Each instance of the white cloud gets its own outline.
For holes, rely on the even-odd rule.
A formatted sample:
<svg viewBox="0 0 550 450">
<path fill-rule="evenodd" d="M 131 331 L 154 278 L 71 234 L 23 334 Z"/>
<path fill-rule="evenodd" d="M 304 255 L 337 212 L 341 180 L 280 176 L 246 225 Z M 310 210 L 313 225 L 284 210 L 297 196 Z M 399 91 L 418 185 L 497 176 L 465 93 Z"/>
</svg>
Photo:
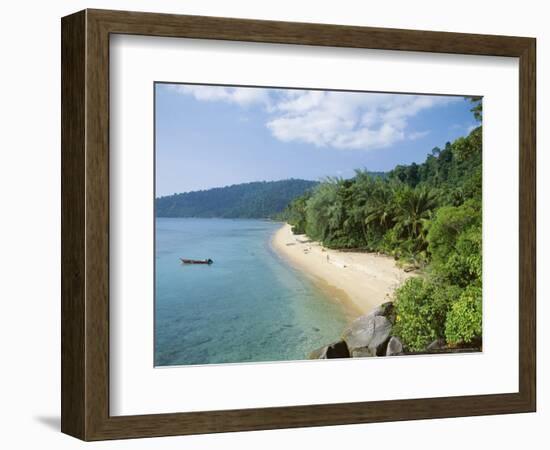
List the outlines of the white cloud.
<svg viewBox="0 0 550 450">
<path fill-rule="evenodd" d="M 321 147 L 330 147 L 340 149 L 361 149 L 366 150 L 387 147 L 399 141 L 407 139 L 418 139 L 426 135 L 429 131 L 407 132 L 408 120 L 423 110 L 452 101 L 450 97 L 379 94 L 366 94 L 346 92 L 304 91 L 298 94 L 294 93 L 291 99 L 279 102 L 274 108 L 276 116 L 267 122 L 267 126 L 273 135 L 280 140 L 286 142 L 298 141 L 312 144 Z"/>
<path fill-rule="evenodd" d="M 242 106 L 261 105 L 269 115 L 266 125 L 274 137 L 284 142 L 300 142 L 307 143 L 320 147 L 366 150 L 388 147 L 399 141 L 420 139 L 428 134 L 429 130 L 421 131 L 409 130 L 409 121 L 420 112 L 458 99 L 453 97 L 322 91 L 294 90 L 271 90 L 256 88 L 240 88 L 209 86 L 178 85 L 173 87 L 180 93 L 194 96 L 197 100 L 208 101 L 222 101 Z"/>
<path fill-rule="evenodd" d="M 179 93 L 187 95 L 191 95 L 196 99 L 202 101 L 223 101 L 229 103 L 234 103 L 243 106 L 247 106 L 255 104 L 262 104 L 269 105 L 269 93 L 265 89 L 253 88 L 241 88 L 218 86 L 192 85 L 170 85 L 169 87 Z"/>
</svg>

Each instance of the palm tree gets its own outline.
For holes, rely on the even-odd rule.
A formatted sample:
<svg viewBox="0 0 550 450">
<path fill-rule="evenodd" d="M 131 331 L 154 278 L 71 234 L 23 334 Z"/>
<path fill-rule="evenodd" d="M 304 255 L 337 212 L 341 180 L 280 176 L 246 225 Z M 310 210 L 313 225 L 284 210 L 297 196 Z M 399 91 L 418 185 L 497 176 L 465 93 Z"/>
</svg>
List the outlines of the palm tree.
<svg viewBox="0 0 550 450">
<path fill-rule="evenodd" d="M 306 203 L 306 233 L 313 239 L 323 241 L 329 237 L 331 227 L 334 223 L 334 215 L 335 211 L 330 209 L 336 201 L 337 187 L 336 181 L 332 179 L 327 179 L 317 187 L 311 197 Z"/>
<path fill-rule="evenodd" d="M 436 197 L 434 192 L 425 187 L 409 188 L 411 187 L 405 187 L 397 193 L 397 210 L 395 219 L 398 226 L 406 236 L 419 241 L 424 247 L 426 234 L 426 225 L 432 214 L 433 209 L 436 207 Z"/>
<path fill-rule="evenodd" d="M 373 178 L 368 173 L 366 170 L 356 170 L 355 182 L 352 185 L 350 194 L 351 196 L 351 204 L 349 212 L 349 217 L 356 227 L 362 238 L 363 245 L 369 245 L 366 227 L 366 216 L 368 213 L 367 205 L 372 195 L 374 184 Z"/>
<path fill-rule="evenodd" d="M 365 209 L 367 210 L 365 221 L 366 225 L 374 224 L 378 225 L 382 230 L 384 232 L 393 226 L 395 222 L 395 185 L 391 185 L 387 183 L 378 182 L 375 187 Z"/>
</svg>

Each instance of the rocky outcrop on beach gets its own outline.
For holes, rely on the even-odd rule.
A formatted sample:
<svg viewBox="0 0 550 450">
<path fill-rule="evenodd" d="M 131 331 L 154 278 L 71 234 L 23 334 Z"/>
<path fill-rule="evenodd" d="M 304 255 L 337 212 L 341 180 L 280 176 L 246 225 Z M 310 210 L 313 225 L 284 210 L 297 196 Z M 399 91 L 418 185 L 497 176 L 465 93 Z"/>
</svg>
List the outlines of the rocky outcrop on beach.
<svg viewBox="0 0 550 450">
<path fill-rule="evenodd" d="M 402 354 L 403 348 L 398 338 L 392 335 L 392 331 L 395 320 L 395 310 L 392 302 L 387 302 L 372 310 L 369 314 L 361 316 L 353 321 L 347 329 L 343 332 L 341 341 L 325 346 L 313 351 L 309 356 L 310 359 L 324 359 L 358 357 L 392 356 Z"/>
<path fill-rule="evenodd" d="M 343 341 L 338 341 L 338 342 L 325 346 L 313 351 L 309 356 L 309 359 L 324 359 L 345 358 L 350 358 L 350 353 L 346 343 Z"/>
<path fill-rule="evenodd" d="M 385 316 L 370 314 L 365 316 L 361 316 L 352 323 L 349 328 L 345 330 L 342 337 L 348 348 L 352 357 L 358 357 L 375 356 L 385 353 L 385 347 L 390 337 L 392 329 L 392 324 Z"/>
<path fill-rule="evenodd" d="M 467 348 L 463 347 L 449 347 L 443 339 L 437 339 L 432 342 L 422 352 L 415 352 L 407 351 L 398 336 L 392 334 L 396 316 L 394 304 L 390 301 L 375 308 L 367 315 L 363 315 L 354 320 L 343 332 L 340 341 L 322 347 L 310 353 L 309 359 L 324 359 L 391 356 L 419 354 L 462 353 L 479 351 L 481 347 L 481 341 L 478 347 Z"/>
</svg>

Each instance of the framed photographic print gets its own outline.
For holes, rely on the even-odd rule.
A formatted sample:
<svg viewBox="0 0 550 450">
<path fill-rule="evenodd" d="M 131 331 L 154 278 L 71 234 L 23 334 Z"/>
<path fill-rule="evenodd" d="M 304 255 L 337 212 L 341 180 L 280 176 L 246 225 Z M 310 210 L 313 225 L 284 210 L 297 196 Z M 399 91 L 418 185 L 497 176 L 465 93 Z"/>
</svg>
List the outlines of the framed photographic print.
<svg viewBox="0 0 550 450">
<path fill-rule="evenodd" d="M 528 38 L 95 10 L 87 10 L 62 18 L 62 431 L 85 440 L 111 439 L 479 415 L 535 411 L 536 402 L 535 263 L 535 39 Z"/>
</svg>

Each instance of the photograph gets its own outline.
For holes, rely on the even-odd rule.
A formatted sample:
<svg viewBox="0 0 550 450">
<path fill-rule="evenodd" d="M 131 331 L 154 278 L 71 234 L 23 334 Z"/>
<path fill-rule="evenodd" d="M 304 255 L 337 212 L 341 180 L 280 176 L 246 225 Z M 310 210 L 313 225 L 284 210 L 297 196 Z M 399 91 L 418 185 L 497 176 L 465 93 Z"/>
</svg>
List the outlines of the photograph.
<svg viewBox="0 0 550 450">
<path fill-rule="evenodd" d="M 192 84 L 176 82 L 154 82 L 155 243 L 154 367 L 459 353 L 482 351 L 482 97 L 473 95 L 447 95 L 330 90 L 302 88 Z"/>
</svg>

